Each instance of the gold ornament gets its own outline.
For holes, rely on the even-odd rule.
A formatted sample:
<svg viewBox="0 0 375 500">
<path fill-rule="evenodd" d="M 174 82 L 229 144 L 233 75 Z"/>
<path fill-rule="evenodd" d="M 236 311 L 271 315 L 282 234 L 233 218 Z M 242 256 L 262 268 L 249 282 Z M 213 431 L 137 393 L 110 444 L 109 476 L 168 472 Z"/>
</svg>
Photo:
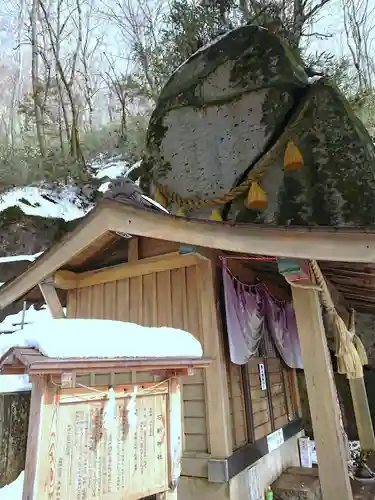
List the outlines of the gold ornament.
<svg viewBox="0 0 375 500">
<path fill-rule="evenodd" d="M 268 202 L 267 194 L 265 192 L 262 188 L 257 181 L 253 181 L 251 185 L 249 190 L 247 199 L 245 203 L 248 209 L 263 209 L 267 208 Z"/>
<path fill-rule="evenodd" d="M 285 151 L 284 160 L 284 168 L 290 171 L 294 171 L 304 166 L 304 162 L 303 157 L 299 149 L 293 141 L 289 140 Z"/>
</svg>

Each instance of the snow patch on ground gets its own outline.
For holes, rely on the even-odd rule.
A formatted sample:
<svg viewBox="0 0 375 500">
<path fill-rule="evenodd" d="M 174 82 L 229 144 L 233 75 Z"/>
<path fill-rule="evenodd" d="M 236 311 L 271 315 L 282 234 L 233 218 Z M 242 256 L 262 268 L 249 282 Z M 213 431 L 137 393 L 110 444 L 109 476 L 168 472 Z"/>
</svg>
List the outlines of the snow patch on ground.
<svg viewBox="0 0 375 500">
<path fill-rule="evenodd" d="M 129 170 L 131 168 L 128 161 L 126 161 L 119 156 L 115 156 L 106 160 L 102 155 L 97 158 L 91 164 L 91 168 L 94 173 L 94 177 L 98 179 L 102 179 L 106 178 L 113 179 L 126 174 Z"/>
<path fill-rule="evenodd" d="M 0 195 L 0 213 L 10 207 L 17 207 L 21 209 L 24 214 L 49 218 L 60 218 L 69 221 L 83 217 L 89 211 L 88 202 L 78 195 L 78 188 L 73 186 L 66 186 L 54 189 L 50 188 L 44 188 L 40 186 L 29 186 L 22 188 L 14 188 Z"/>
<path fill-rule="evenodd" d="M 43 252 L 38 252 L 38 253 L 31 255 L 17 255 L 2 257 L 0 257 L 0 263 L 6 263 L 20 261 L 27 261 L 32 262 L 36 260 Z M 0 287 L 2 284 L 4 283 L 0 283 Z"/>
<path fill-rule="evenodd" d="M 75 185 L 59 185 L 54 187 L 50 187 L 34 185 L 20 188 L 13 188 L 1 194 L 0 195 L 0 217 L 2 211 L 12 207 L 18 207 L 26 215 L 36 216 L 48 218 L 60 218 L 68 222 L 85 216 L 93 207 L 93 206 L 82 193 L 81 189 Z M 114 157 L 106 160 L 104 156 L 100 156 L 92 162 L 91 167 L 93 177 L 99 180 L 103 180 L 103 183 L 97 188 L 99 192 L 103 193 L 109 189 L 110 182 L 120 176 L 125 176 L 134 169 L 138 168 L 141 162 L 139 161 L 130 166 L 128 162 L 119 157 Z M 135 184 L 140 184 L 138 180 Z"/>
<path fill-rule="evenodd" d="M 0 489 L 0 500 L 22 500 L 24 480 L 24 472 L 21 472 L 17 479 L 12 483 Z"/>
<path fill-rule="evenodd" d="M 23 329 L 9 336 L 0 347 L 0 354 L 13 346 L 30 347 L 35 347 L 46 356 L 53 357 L 68 358 L 72 357 L 85 358 L 89 357 L 104 358 L 129 357 L 133 358 L 144 357 L 154 358 L 163 357 L 201 358 L 203 354 L 201 344 L 189 333 L 185 331 L 166 327 L 155 328 L 142 326 L 132 323 L 108 320 L 76 319 L 51 319 L 27 326 Z"/>
<path fill-rule="evenodd" d="M 50 320 L 52 317 L 47 307 L 45 306 L 38 310 L 36 310 L 33 305 L 25 311 L 25 316 L 24 321 L 25 326 Z M 22 317 L 22 310 L 19 313 L 7 316 L 0 324 L 0 334 L 4 333 L 13 332 L 17 331 L 21 329 Z M 0 335 L 0 352 L 4 336 Z"/>
</svg>

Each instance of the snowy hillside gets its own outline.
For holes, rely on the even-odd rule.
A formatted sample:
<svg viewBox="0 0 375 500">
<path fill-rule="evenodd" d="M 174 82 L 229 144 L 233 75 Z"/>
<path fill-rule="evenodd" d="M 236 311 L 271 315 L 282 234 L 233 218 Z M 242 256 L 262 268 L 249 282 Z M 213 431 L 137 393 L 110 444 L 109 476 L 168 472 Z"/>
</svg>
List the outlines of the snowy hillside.
<svg viewBox="0 0 375 500">
<path fill-rule="evenodd" d="M 84 194 L 82 189 L 76 185 L 65 186 L 61 185 L 51 186 L 47 186 L 44 184 L 17 188 L 13 188 L 0 195 L 0 219 L 3 211 L 12 207 L 18 207 L 26 215 L 62 219 L 68 222 L 82 217 L 88 213 L 94 206 L 92 201 Z M 98 191 L 104 193 L 108 188 L 111 181 L 138 167 L 140 163 L 138 162 L 132 166 L 127 162 L 117 157 L 106 160 L 99 158 L 92 163 L 91 167 L 93 178 L 96 184 L 99 184 Z"/>
</svg>

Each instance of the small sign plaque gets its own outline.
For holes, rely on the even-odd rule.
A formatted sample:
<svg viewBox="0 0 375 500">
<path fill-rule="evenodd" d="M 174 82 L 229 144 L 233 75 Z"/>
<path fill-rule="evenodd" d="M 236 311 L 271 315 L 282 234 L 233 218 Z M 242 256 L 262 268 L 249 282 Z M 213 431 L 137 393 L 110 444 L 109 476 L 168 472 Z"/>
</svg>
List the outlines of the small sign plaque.
<svg viewBox="0 0 375 500">
<path fill-rule="evenodd" d="M 284 442 L 284 437 L 282 428 L 272 433 L 267 436 L 268 451 L 271 452 L 275 450 L 281 446 Z"/>
<path fill-rule="evenodd" d="M 259 373 L 261 390 L 263 391 L 267 389 L 266 377 L 265 372 L 265 368 L 263 363 L 259 364 Z"/>
</svg>

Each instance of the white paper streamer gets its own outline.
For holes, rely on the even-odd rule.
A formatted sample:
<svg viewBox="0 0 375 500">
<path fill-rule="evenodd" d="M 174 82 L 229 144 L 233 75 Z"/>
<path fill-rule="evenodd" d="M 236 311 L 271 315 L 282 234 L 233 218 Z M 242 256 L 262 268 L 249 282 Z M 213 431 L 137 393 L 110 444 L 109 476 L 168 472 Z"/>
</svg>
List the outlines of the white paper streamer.
<svg viewBox="0 0 375 500">
<path fill-rule="evenodd" d="M 111 387 L 108 392 L 108 398 L 104 410 L 103 423 L 104 427 L 108 432 L 112 432 L 111 431 L 113 427 L 116 422 L 117 414 L 117 407 L 115 393 L 114 389 Z"/>
</svg>

